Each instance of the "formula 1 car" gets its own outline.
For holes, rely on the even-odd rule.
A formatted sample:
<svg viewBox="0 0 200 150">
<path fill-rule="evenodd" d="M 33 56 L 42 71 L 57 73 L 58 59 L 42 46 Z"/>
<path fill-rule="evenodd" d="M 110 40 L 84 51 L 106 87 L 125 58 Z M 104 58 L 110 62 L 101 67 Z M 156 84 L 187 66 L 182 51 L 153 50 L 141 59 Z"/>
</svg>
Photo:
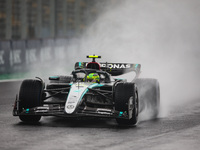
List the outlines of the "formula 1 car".
<svg viewBox="0 0 200 150">
<path fill-rule="evenodd" d="M 44 81 L 38 77 L 35 79 L 28 79 L 23 81 L 20 88 L 19 94 L 16 98 L 13 111 L 13 116 L 19 116 L 20 120 L 24 122 L 38 122 L 41 118 L 41 116 L 50 116 L 73 117 L 88 117 L 115 118 L 119 125 L 137 125 L 139 112 L 150 106 L 152 107 L 151 112 L 154 117 L 158 115 L 160 99 L 159 98 L 159 82 L 155 79 L 142 79 L 138 78 L 140 73 L 141 65 L 139 64 L 117 63 L 98 63 L 94 60 L 97 58 L 101 58 L 101 56 L 91 55 L 86 58 L 93 58 L 92 62 L 77 62 L 75 65 L 75 69 L 70 76 L 53 76 L 49 77 L 49 84 L 45 85 Z M 135 71 L 136 75 L 132 82 L 129 82 L 125 79 L 112 79 L 114 77 L 131 71 Z M 147 91 L 144 93 L 144 89 Z"/>
</svg>

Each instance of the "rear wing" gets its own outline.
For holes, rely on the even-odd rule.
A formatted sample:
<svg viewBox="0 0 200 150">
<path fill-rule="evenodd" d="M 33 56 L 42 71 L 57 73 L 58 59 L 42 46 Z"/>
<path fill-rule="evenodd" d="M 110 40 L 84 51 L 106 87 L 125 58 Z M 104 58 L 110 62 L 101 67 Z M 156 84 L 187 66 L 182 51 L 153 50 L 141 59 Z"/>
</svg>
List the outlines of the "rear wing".
<svg viewBox="0 0 200 150">
<path fill-rule="evenodd" d="M 100 62 L 99 64 L 101 68 L 101 70 L 105 71 L 112 75 L 112 76 L 116 76 L 120 75 L 133 71 L 136 73 L 136 77 L 138 77 L 140 73 L 141 68 L 141 64 L 137 64 L 123 63 L 114 63 Z M 86 68 L 86 67 L 88 63 L 89 62 L 76 62 L 75 66 L 75 70 L 80 69 Z"/>
</svg>

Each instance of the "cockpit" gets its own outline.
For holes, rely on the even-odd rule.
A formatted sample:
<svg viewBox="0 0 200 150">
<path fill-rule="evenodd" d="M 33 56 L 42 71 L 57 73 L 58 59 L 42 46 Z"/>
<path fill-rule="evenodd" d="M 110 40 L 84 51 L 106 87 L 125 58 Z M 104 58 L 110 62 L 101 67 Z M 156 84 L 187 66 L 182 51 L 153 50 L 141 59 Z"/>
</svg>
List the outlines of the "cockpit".
<svg viewBox="0 0 200 150">
<path fill-rule="evenodd" d="M 81 82 L 87 82 L 102 83 L 109 83 L 111 82 L 110 77 L 110 75 L 106 72 L 98 70 L 92 69 L 79 69 L 81 70 L 76 70 L 72 72 L 73 77 L 76 82 L 78 81 Z"/>
</svg>

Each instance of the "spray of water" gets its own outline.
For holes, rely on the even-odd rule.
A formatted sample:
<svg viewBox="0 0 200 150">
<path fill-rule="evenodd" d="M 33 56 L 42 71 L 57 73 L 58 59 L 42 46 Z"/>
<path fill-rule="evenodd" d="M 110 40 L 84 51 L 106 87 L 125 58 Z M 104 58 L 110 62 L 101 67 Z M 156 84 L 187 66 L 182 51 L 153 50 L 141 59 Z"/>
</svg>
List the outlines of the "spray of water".
<svg viewBox="0 0 200 150">
<path fill-rule="evenodd" d="M 138 63 L 142 64 L 142 70 L 141 77 L 155 78 L 159 80 L 161 92 L 161 112 L 162 116 L 166 116 L 170 111 L 179 106 L 200 98 L 200 79 L 199 81 L 200 73 L 200 30 L 199 26 L 200 22 L 200 0 L 161 0 L 163 1 L 155 0 L 126 0 L 117 5 L 108 4 L 105 10 L 79 39 L 71 40 L 71 41 L 66 48 L 67 50 L 66 54 L 70 60 L 61 67 L 61 70 L 70 66 L 73 66 L 76 61 L 86 61 L 85 56 L 88 54 L 95 54 L 102 55 L 102 61 L 115 62 L 123 62 Z"/>
</svg>

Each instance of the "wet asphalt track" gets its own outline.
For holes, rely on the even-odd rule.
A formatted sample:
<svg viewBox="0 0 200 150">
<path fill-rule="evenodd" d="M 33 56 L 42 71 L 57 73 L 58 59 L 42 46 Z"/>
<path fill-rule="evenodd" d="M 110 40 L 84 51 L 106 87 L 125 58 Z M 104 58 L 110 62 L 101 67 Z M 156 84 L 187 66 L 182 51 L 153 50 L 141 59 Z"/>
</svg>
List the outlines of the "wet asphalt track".
<svg viewBox="0 0 200 150">
<path fill-rule="evenodd" d="M 51 117 L 43 117 L 39 124 L 32 125 L 24 124 L 19 121 L 18 117 L 12 117 L 12 107 L 15 97 L 15 93 L 18 93 L 20 82 L 1 82 L 0 85 L 0 150 L 36 150 L 41 149 L 46 150 L 79 149 L 84 149 L 117 150 L 127 149 L 138 150 L 171 150 L 175 149 L 186 150 L 200 150 L 200 101 L 198 100 L 189 105 L 182 107 L 171 113 L 168 117 L 160 119 L 149 121 L 140 122 L 136 127 L 130 127 L 126 128 L 117 126 L 115 120 L 96 120 L 92 119 L 88 120 L 69 120 L 61 118 Z"/>
</svg>

